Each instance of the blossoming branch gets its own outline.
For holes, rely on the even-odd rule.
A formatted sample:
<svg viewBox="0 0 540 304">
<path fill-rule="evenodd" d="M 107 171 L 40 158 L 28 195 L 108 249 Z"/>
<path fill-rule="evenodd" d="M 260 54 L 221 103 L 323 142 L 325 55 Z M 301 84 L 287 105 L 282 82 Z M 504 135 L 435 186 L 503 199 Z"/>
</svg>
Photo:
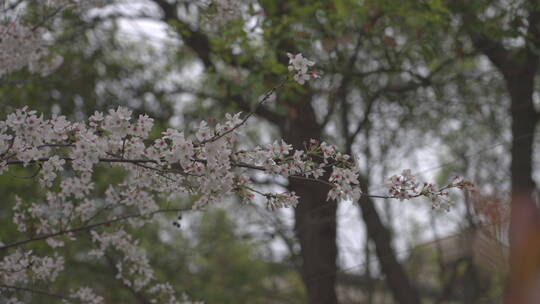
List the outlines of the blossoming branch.
<svg viewBox="0 0 540 304">
<path fill-rule="evenodd" d="M 448 190 L 453 188 L 468 189 L 473 185 L 459 178 L 440 188 L 428 184 L 420 185 L 410 171 L 391 177 L 387 195 L 371 195 L 362 193 L 359 181 L 359 169 L 350 156 L 340 153 L 333 145 L 313 139 L 308 142 L 304 150 L 295 150 L 281 139 L 270 144 L 240 148 L 239 142 L 243 127 L 254 112 L 227 114 L 220 122 L 201 121 L 192 132 L 170 128 L 156 138 L 150 136 L 154 120 L 145 114 L 133 117 L 131 110 L 122 107 L 111 109 L 106 113 L 96 112 L 85 121 L 74 122 L 57 115 L 48 118 L 24 106 L 0 121 L 0 174 L 7 173 L 13 165 L 36 169 L 34 176 L 44 190 L 42 199 L 28 202 L 17 196 L 13 209 L 13 220 L 22 239 L 0 243 L 0 252 L 5 253 L 0 263 L 0 291 L 32 291 L 27 286 L 36 282 L 53 282 L 64 268 L 64 258 L 58 249 L 83 237 L 90 237 L 95 247 L 88 252 L 89 257 L 100 259 L 110 249 L 124 257 L 115 264 L 117 275 L 124 285 L 161 303 L 179 303 L 171 286 L 158 280 L 145 254 L 130 231 L 138 229 L 155 220 L 156 215 L 168 212 L 181 213 L 185 208 L 169 205 L 181 198 L 196 198 L 192 208 L 199 210 L 235 195 L 247 203 L 255 203 L 255 196 L 263 197 L 269 210 L 297 206 L 299 197 L 293 192 L 266 192 L 258 189 L 251 179 L 251 171 L 293 179 L 300 179 L 328 186 L 328 201 L 350 200 L 356 202 L 363 196 L 390 198 L 401 200 L 424 196 L 432 200 L 435 207 L 447 207 Z M 97 168 L 104 165 L 121 168 L 125 174 L 122 182 L 109 186 L 104 193 L 98 193 L 94 183 Z M 316 75 L 308 69 L 315 64 L 301 56 L 288 54 L 290 59 L 289 70 L 294 73 L 293 79 L 301 84 Z M 63 299 L 68 302 L 103 303 L 104 299 L 86 287 L 81 287 Z M 26 246 L 43 241 L 49 245 L 49 253 L 35 253 Z M 256 106 L 265 103 L 273 93 L 284 85 L 285 81 L 264 95 Z M 10 303 L 18 303 L 16 298 L 12 298 Z"/>
</svg>

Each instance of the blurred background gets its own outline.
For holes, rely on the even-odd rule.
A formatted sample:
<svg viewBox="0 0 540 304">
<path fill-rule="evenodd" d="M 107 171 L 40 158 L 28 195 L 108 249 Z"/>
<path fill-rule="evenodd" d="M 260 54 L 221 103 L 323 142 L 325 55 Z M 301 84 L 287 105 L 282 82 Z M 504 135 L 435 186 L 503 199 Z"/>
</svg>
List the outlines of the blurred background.
<svg viewBox="0 0 540 304">
<path fill-rule="evenodd" d="M 61 113 L 79 121 L 97 112 L 126 105 L 136 113 L 147 113 L 156 120 L 155 137 L 170 125 L 190 131 L 199 121 L 241 111 L 248 113 L 264 93 L 281 82 L 287 76 L 288 53 L 299 53 L 316 62 L 321 78 L 302 86 L 291 82 L 279 90 L 271 102 L 258 109 L 246 128 L 245 145 L 268 143 L 279 137 L 299 149 L 311 138 L 323 140 L 356 157 L 361 167 L 363 192 L 384 196 L 388 177 L 410 167 L 418 179 L 443 185 L 459 174 L 477 185 L 475 194 L 452 193 L 448 199 L 450 209 L 434 210 L 427 198 L 405 201 L 363 198 L 358 202 L 328 202 L 325 188 L 307 182 L 252 176 L 261 188 L 294 190 L 302 199 L 295 210 L 266 211 L 264 204 L 243 205 L 236 198 L 213 205 L 207 212 L 183 215 L 180 230 L 170 223 L 177 217 L 163 218 L 159 224 L 135 232 L 160 278 L 169 281 L 179 295 L 210 303 L 501 303 L 509 270 L 510 241 L 508 235 L 510 203 L 518 185 L 530 194 L 535 191 L 538 172 L 534 155 L 536 117 L 531 115 L 540 105 L 535 77 L 538 63 L 538 6 L 531 1 L 357 0 L 310 1 L 238 0 L 129 0 L 103 1 L 86 10 L 65 9 L 54 13 L 41 1 L 2 1 L 5 20 L 13 13 L 29 24 L 39 24 L 48 30 L 51 50 L 63 57 L 63 63 L 47 76 L 23 69 L 0 76 L 0 118 L 25 105 L 49 115 Z M 116 280 L 113 259 L 96 262 L 83 258 L 90 245 L 90 240 L 66 246 L 66 269 L 53 285 L 41 287 L 62 294 L 79 285 L 91 286 L 110 303 L 150 303 L 149 299 Z M 32 200 L 40 191 L 29 176 L 30 169 L 22 169 L 0 177 L 0 224 L 0 241 L 7 242 L 18 238 L 11 219 L 15 193 Z M 96 176 L 97 193 L 121 178 L 120 173 L 103 167 Z M 50 299 L 34 297 L 30 303 L 50 303 Z M 516 127 L 516 121 L 530 127 Z"/>
</svg>

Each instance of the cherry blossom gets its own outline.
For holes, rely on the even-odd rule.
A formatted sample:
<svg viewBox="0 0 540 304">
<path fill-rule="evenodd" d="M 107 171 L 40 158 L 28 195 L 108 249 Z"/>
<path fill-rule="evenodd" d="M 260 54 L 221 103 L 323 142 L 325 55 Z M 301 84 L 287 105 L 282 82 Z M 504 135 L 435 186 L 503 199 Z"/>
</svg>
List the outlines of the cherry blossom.
<svg viewBox="0 0 540 304">
<path fill-rule="evenodd" d="M 389 194 L 397 198 L 401 201 L 409 199 L 418 194 L 418 191 L 417 191 L 419 184 L 416 180 L 416 177 L 412 174 L 410 169 L 404 169 L 400 175 L 394 175 L 389 178 L 390 183 L 387 185 Z"/>
<path fill-rule="evenodd" d="M 302 85 L 308 80 L 318 78 L 317 74 L 311 71 L 308 71 L 309 67 L 314 65 L 316 63 L 303 57 L 301 53 L 294 55 L 290 53 L 286 53 L 289 58 L 289 63 L 288 70 L 294 73 L 293 77 L 295 81 Z"/>
</svg>

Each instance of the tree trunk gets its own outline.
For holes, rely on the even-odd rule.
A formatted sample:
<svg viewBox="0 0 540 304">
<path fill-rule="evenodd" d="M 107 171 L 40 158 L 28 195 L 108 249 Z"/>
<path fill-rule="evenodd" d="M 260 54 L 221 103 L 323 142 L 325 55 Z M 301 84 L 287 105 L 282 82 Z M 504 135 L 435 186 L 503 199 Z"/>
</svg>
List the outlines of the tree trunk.
<svg viewBox="0 0 540 304">
<path fill-rule="evenodd" d="M 308 292 L 309 299 L 309 303 L 318 304 L 329 303 L 327 304 L 337 303 L 337 296 L 335 290 L 337 271 L 336 259 L 337 255 L 336 232 L 336 219 L 337 203 L 326 201 L 326 196 L 328 189 L 312 183 L 295 180 L 291 180 L 289 188 L 301 197 L 300 202 L 295 211 L 295 230 L 301 246 L 301 253 L 303 261 L 302 268 L 302 276 Z"/>
<path fill-rule="evenodd" d="M 301 247 L 302 265 L 302 277 L 308 293 L 309 303 L 316 304 L 332 304 L 337 303 L 337 297 L 335 289 L 337 270 L 336 260 L 337 256 L 336 231 L 336 220 L 337 204 L 326 200 L 329 187 L 316 183 L 294 179 L 290 179 L 288 188 L 300 197 L 298 205 L 295 209 L 295 231 Z M 311 104 L 311 96 L 303 96 L 300 101 L 290 105 L 289 112 L 291 119 L 281 127 L 284 140 L 296 149 L 303 149 L 305 142 L 312 138 L 317 139 L 321 138 L 322 132 L 321 128 L 317 122 Z"/>
<path fill-rule="evenodd" d="M 390 231 L 384 226 L 371 198 L 363 196 L 360 200 L 359 204 L 364 222 L 365 222 L 368 237 L 372 240 L 375 245 L 375 251 L 382 271 L 385 276 L 385 280 L 391 292 L 396 303 L 405 304 L 415 304 L 422 303 L 417 289 L 411 283 L 403 267 L 398 261 L 392 245 L 391 236 Z M 363 191 L 368 193 L 367 180 L 364 176 L 362 180 Z"/>
</svg>

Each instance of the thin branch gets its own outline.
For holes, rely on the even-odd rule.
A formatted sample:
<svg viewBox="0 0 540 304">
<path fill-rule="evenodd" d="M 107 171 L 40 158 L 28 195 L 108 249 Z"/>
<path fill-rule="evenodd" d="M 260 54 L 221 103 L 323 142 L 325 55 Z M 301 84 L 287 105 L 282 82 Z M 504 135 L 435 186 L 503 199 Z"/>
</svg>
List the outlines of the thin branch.
<svg viewBox="0 0 540 304">
<path fill-rule="evenodd" d="M 332 94 L 329 94 L 329 105 L 328 110 L 321 124 L 321 128 L 323 128 L 324 129 L 328 123 L 329 123 L 333 113 L 334 113 L 337 102 L 335 98 L 332 98 Z"/>
<path fill-rule="evenodd" d="M 279 89 L 284 86 L 284 84 L 288 81 L 288 77 L 284 78 L 279 84 L 271 89 L 263 95 L 263 96 L 257 103 L 249 113 L 243 118 L 241 122 L 229 130 L 224 132 L 209 139 L 201 142 L 198 144 L 202 145 L 206 143 L 215 141 L 232 132 L 246 123 L 249 118 L 255 114 L 257 108 L 258 108 L 263 104 Z"/>
<path fill-rule="evenodd" d="M 369 116 L 372 110 L 373 106 L 378 98 L 377 94 L 371 98 L 367 101 L 366 108 L 364 111 L 364 116 L 362 120 L 358 123 L 357 127 L 354 132 L 350 135 L 350 138 L 348 138 L 347 142 L 352 143 L 353 143 L 355 139 L 362 130 L 370 123 L 369 118 Z M 349 145 L 347 148 L 350 149 Z"/>
<path fill-rule="evenodd" d="M 402 70 L 418 80 L 419 82 L 412 81 L 402 85 L 398 86 L 386 86 L 378 90 L 368 99 L 366 107 L 362 121 L 358 123 L 357 127 L 354 132 L 350 136 L 350 138 L 347 138 L 348 142 L 352 143 L 356 137 L 369 123 L 369 115 L 371 112 L 374 105 L 378 98 L 388 93 L 401 93 L 414 90 L 423 87 L 431 85 L 433 77 L 443 71 L 445 67 L 447 67 L 453 63 L 457 59 L 451 58 L 444 61 L 435 67 L 427 76 L 423 76 L 416 73 L 410 70 Z"/>
</svg>

